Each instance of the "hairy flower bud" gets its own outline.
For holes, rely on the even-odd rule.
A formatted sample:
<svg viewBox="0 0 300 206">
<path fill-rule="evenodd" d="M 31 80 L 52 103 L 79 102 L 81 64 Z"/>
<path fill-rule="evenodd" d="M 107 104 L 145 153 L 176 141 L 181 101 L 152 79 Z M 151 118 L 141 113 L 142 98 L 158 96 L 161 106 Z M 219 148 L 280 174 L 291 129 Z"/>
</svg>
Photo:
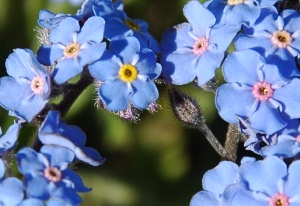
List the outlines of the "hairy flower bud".
<svg viewBox="0 0 300 206">
<path fill-rule="evenodd" d="M 202 112 L 198 104 L 193 98 L 188 95 L 183 93 L 176 89 L 172 88 L 168 90 L 168 91 L 172 108 L 173 111 L 177 119 L 178 119 L 185 124 L 185 125 L 194 127 L 204 123 L 204 117 Z"/>
</svg>

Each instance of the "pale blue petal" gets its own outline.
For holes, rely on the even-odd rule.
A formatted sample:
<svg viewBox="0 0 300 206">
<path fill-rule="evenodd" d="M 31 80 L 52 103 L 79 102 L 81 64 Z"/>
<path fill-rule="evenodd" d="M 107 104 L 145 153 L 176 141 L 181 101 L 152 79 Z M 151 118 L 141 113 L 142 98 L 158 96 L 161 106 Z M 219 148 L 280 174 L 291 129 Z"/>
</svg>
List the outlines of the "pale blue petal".
<svg viewBox="0 0 300 206">
<path fill-rule="evenodd" d="M 76 34 L 80 31 L 80 27 L 78 21 L 75 19 L 70 17 L 66 17 L 68 18 L 63 19 L 59 25 L 60 26 L 58 26 L 51 30 L 49 38 L 52 43 L 62 43 L 63 45 L 67 45 L 72 42 L 74 42 L 74 35 L 78 35 Z"/>
<path fill-rule="evenodd" d="M 147 108 L 149 105 L 151 103 L 157 100 L 158 96 L 159 96 L 158 91 L 153 81 L 149 80 L 150 79 L 142 80 L 137 78 L 136 80 L 132 82 L 133 92 L 131 99 L 132 103 L 136 108 L 143 109 Z"/>
<path fill-rule="evenodd" d="M 78 43 L 81 45 L 86 42 L 100 43 L 102 41 L 104 32 L 104 25 L 105 23 L 103 18 L 99 17 L 90 17 L 84 24 L 79 34 L 78 35 Z"/>
<path fill-rule="evenodd" d="M 107 109 L 114 111 L 118 111 L 126 109 L 129 104 L 129 96 L 130 96 L 132 92 L 125 82 L 118 80 L 114 80 L 116 81 L 112 81 L 106 82 L 101 86 L 99 90 L 99 94 L 101 98 L 105 103 Z"/>
</svg>

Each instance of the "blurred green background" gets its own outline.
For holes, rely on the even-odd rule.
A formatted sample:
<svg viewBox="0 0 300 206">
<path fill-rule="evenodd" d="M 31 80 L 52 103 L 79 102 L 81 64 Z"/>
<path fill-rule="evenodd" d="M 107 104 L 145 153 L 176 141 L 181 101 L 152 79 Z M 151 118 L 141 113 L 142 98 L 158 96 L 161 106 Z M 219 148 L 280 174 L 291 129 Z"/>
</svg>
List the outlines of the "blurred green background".
<svg viewBox="0 0 300 206">
<path fill-rule="evenodd" d="M 159 86 L 160 94 L 159 102 L 163 108 L 153 115 L 145 112 L 141 115 L 141 121 L 137 123 L 129 123 L 121 120 L 109 112 L 105 111 L 98 111 L 94 105 L 96 94 L 91 85 L 74 104 L 67 116 L 66 123 L 80 126 L 87 135 L 87 145 L 97 149 L 106 160 L 102 166 L 96 167 L 78 164 L 73 169 L 80 174 L 86 186 L 93 188 L 92 192 L 82 194 L 83 200 L 83 205 L 108 206 L 135 206 L 139 205 L 148 206 L 188 205 L 193 195 L 201 189 L 201 182 L 204 172 L 216 166 L 220 160 L 218 156 L 199 131 L 185 127 L 178 122 L 172 114 L 165 86 Z M 0 72 L 1 76 L 5 75 L 5 60 L 14 48 L 31 48 L 35 53 L 38 47 L 38 43 L 34 29 L 37 25 L 38 13 L 40 9 L 48 9 L 55 13 L 75 13 L 80 8 L 72 6 L 67 2 L 55 4 L 45 0 L 0 0 L 0 36 L 1 42 L 0 65 Z M 149 31 L 159 40 L 163 31 L 179 23 L 186 21 L 182 13 L 182 8 L 189 0 L 124 0 L 126 11 L 129 17 L 142 19 L 150 23 Z M 207 123 L 216 135 L 223 143 L 227 124 L 218 117 L 214 104 L 214 95 L 200 90 L 192 86 L 181 86 L 180 89 L 194 96 L 199 102 L 204 112 Z M 1 126 L 4 132 L 12 122 L 12 118 L 7 117 L 7 111 L 0 108 Z M 24 138 L 33 134 L 29 132 Z"/>
</svg>

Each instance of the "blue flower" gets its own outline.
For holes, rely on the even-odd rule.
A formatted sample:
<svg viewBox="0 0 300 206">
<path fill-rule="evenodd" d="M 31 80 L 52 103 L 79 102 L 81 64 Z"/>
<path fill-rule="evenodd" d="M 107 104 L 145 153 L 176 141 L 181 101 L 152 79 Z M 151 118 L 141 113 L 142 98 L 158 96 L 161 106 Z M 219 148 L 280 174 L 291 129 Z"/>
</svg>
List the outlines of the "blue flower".
<svg viewBox="0 0 300 206">
<path fill-rule="evenodd" d="M 133 19 L 127 16 L 123 9 L 123 5 L 122 1 L 118 1 L 113 4 L 111 1 L 106 0 L 102 3 L 101 7 L 97 6 L 93 8 L 95 15 L 103 17 L 105 20 L 105 28 L 104 35 L 108 40 L 112 40 L 112 39 L 117 37 L 119 38 L 133 36 L 139 40 L 141 47 L 151 48 L 150 49 L 156 52 L 160 52 L 160 46 L 156 39 L 147 31 L 149 27 L 148 23 L 142 20 L 138 19 Z"/>
<path fill-rule="evenodd" d="M 92 63 L 101 57 L 106 47 L 106 43 L 102 43 L 104 28 L 104 20 L 100 17 L 91 17 L 85 22 L 82 28 L 80 28 L 79 22 L 73 18 L 67 17 L 62 20 L 59 25 L 51 30 L 49 38 L 51 44 L 45 44 L 40 47 L 37 54 L 37 58 L 42 64 L 49 65 L 56 65 L 52 75 L 57 83 L 61 84 L 81 73 L 84 66 Z"/>
<path fill-rule="evenodd" d="M 156 63 L 156 55 L 149 49 L 145 48 L 141 48 L 139 41 L 133 37 L 129 37 L 124 39 L 119 39 L 111 41 L 110 46 L 110 51 L 105 53 L 100 60 L 89 66 L 90 74 L 97 80 L 102 82 L 99 91 L 99 95 L 109 110 L 116 111 L 125 110 L 131 102 L 135 108 L 144 109 L 147 107 L 158 98 L 158 91 L 153 81 L 155 79 L 161 74 L 161 68 L 160 64 Z"/>
<path fill-rule="evenodd" d="M 295 57 L 299 54 L 300 50 L 300 27 L 299 23 L 300 19 L 300 15 L 297 11 L 291 10 L 284 10 L 279 16 L 275 7 L 272 7 L 267 9 L 263 9 L 259 18 L 254 24 L 253 26 L 248 27 L 244 26 L 244 33 L 239 34 L 236 39 L 234 43 L 237 50 L 248 49 L 252 49 L 258 52 L 266 58 L 266 62 L 270 64 L 276 64 L 280 72 L 285 78 L 289 78 L 296 75 L 299 76 L 300 72 L 296 66 Z"/>
<path fill-rule="evenodd" d="M 198 79 L 198 85 L 201 86 L 206 83 L 215 76 L 215 70 L 220 67 L 220 65 L 224 57 L 226 51 L 230 43 L 236 34 L 237 29 L 229 26 L 216 28 L 213 27 L 215 23 L 215 18 L 213 14 L 197 1 L 189 1 L 185 6 L 183 10 L 185 15 L 189 22 L 178 25 L 164 33 L 161 44 L 163 52 L 161 62 L 163 69 L 163 76 L 167 82 L 179 85 L 188 83 L 193 81 L 197 75 Z"/>
<path fill-rule="evenodd" d="M 237 123 L 237 119 L 235 115 L 238 115 L 245 119 L 247 119 L 252 128 L 257 131 L 270 135 L 284 128 L 287 124 L 286 119 L 295 119 L 300 117 L 300 110 L 298 109 L 300 100 L 300 79 L 297 78 L 290 80 L 285 79 L 280 75 L 276 66 L 270 64 L 266 64 L 260 54 L 252 50 L 245 50 L 231 53 L 225 61 L 223 67 L 223 74 L 225 79 L 228 83 L 222 85 L 217 90 L 215 102 L 220 115 L 225 121 L 232 123 Z"/>
<path fill-rule="evenodd" d="M 72 205 L 76 205 L 80 203 L 81 199 L 76 192 L 86 192 L 91 189 L 85 187 L 82 182 L 81 179 L 78 175 L 68 168 L 69 162 L 72 157 L 72 152 L 68 149 L 62 147 L 48 146 L 44 146 L 39 153 L 28 147 L 23 148 L 16 153 L 16 157 L 18 164 L 19 171 L 24 175 L 25 187 L 27 196 L 31 198 L 35 198 L 46 201 L 53 197 L 56 198 L 61 198 L 67 201 Z"/>
<path fill-rule="evenodd" d="M 50 93 L 50 74 L 39 64 L 34 55 L 32 51 L 27 49 L 15 49 L 13 53 L 9 55 L 6 61 L 6 69 L 9 76 L 3 77 L 0 80 L 0 105 L 11 112 L 12 114 L 21 118 L 29 122 L 42 110 L 47 103 Z"/>
<path fill-rule="evenodd" d="M 278 157 L 274 156 L 269 156 L 263 160 L 255 162 L 247 167 L 247 170 L 243 170 L 242 176 L 244 180 L 247 184 L 249 188 L 242 188 L 238 191 L 235 194 L 231 204 L 233 206 L 240 206 L 242 202 L 247 202 L 247 205 L 263 206 L 268 205 L 272 206 L 281 205 L 300 205 L 300 200 L 299 196 L 300 192 L 299 182 L 300 176 L 299 169 L 300 171 L 300 162 L 299 160 L 292 162 L 288 169 L 284 161 Z"/>
<path fill-rule="evenodd" d="M 46 10 L 40 10 L 38 20 L 38 24 L 43 27 L 48 29 L 52 29 L 58 26 L 62 20 L 69 16 L 70 18 L 71 16 L 75 18 L 74 14 L 73 16 L 68 14 L 64 14 L 58 13 L 60 14 L 55 14 L 50 11 Z"/>
<path fill-rule="evenodd" d="M 104 162 L 104 160 L 96 150 L 92 148 L 84 147 L 86 139 L 86 135 L 84 133 L 79 127 L 71 125 L 67 125 L 65 122 L 60 119 L 59 111 L 49 111 L 46 117 L 39 130 L 38 137 L 41 142 L 46 145 L 54 145 L 64 147 L 70 149 L 76 157 L 78 159 L 94 166 L 98 166 Z"/>
<path fill-rule="evenodd" d="M 102 17 L 106 21 L 110 18 L 115 17 L 119 17 L 121 18 L 126 16 L 126 15 L 124 11 L 124 5 L 122 1 L 123 0 L 119 0 L 112 2 L 112 0 L 86 0 L 82 5 L 81 9 L 79 10 L 78 11 L 76 15 L 81 16 L 85 19 L 86 19 L 92 16 L 98 16 Z"/>
<path fill-rule="evenodd" d="M 217 20 L 215 24 L 221 25 L 225 25 L 223 24 L 230 25 L 240 26 L 243 24 L 248 24 L 252 25 L 259 16 L 260 14 L 261 8 L 269 7 L 274 5 L 278 0 L 211 0 L 207 2 L 205 2 L 205 6 L 215 15 Z"/>
</svg>

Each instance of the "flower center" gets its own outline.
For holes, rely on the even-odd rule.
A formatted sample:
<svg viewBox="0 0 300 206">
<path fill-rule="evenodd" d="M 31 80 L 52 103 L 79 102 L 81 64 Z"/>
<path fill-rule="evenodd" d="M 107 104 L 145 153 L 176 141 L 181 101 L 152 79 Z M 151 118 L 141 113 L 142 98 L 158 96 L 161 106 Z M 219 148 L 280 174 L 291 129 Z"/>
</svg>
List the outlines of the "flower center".
<svg viewBox="0 0 300 206">
<path fill-rule="evenodd" d="M 227 3 L 228 5 L 233 6 L 237 5 L 238 4 L 243 3 L 247 0 L 228 0 Z"/>
<path fill-rule="evenodd" d="M 274 195 L 271 199 L 269 203 L 269 206 L 287 206 L 289 205 L 289 201 L 288 197 L 284 194 L 278 194 Z"/>
<path fill-rule="evenodd" d="M 137 77 L 137 71 L 136 67 L 133 66 L 129 64 L 126 64 L 124 65 L 120 68 L 119 73 L 120 79 L 126 82 L 130 82 L 134 81 Z"/>
<path fill-rule="evenodd" d="M 193 51 L 195 54 L 200 56 L 201 55 L 206 51 L 209 44 L 208 39 L 204 38 L 206 37 L 202 37 L 198 39 L 197 39 L 193 45 Z"/>
<path fill-rule="evenodd" d="M 136 31 L 140 31 L 140 27 L 137 23 L 130 19 L 125 19 L 124 22 L 128 28 L 133 30 Z"/>
<path fill-rule="evenodd" d="M 295 140 L 296 142 L 300 142 L 300 135 L 298 135 Z"/>
<path fill-rule="evenodd" d="M 272 98 L 273 92 L 273 88 L 272 90 L 271 85 L 265 82 L 259 82 L 253 87 L 252 94 L 253 94 L 255 98 L 259 99 L 260 101 L 264 101 L 268 100 L 271 96 Z"/>
<path fill-rule="evenodd" d="M 39 94 L 43 93 L 44 89 L 44 83 L 45 83 L 43 79 L 39 76 L 34 77 L 31 81 L 31 86 L 30 84 L 31 89 L 35 94 Z"/>
<path fill-rule="evenodd" d="M 60 181 L 62 178 L 62 174 L 60 170 L 58 168 L 54 167 L 49 167 L 44 170 L 44 174 L 45 178 L 49 180 L 49 181 L 56 182 Z"/>
<path fill-rule="evenodd" d="M 289 32 L 288 32 L 284 30 L 280 31 L 277 31 L 272 34 L 271 40 L 273 44 L 279 48 L 284 48 L 290 45 L 292 40 L 292 38 Z"/>
<path fill-rule="evenodd" d="M 65 47 L 64 51 L 64 55 L 68 58 L 72 58 L 77 56 L 80 50 L 80 45 L 78 43 L 74 42 L 69 44 Z"/>
</svg>

